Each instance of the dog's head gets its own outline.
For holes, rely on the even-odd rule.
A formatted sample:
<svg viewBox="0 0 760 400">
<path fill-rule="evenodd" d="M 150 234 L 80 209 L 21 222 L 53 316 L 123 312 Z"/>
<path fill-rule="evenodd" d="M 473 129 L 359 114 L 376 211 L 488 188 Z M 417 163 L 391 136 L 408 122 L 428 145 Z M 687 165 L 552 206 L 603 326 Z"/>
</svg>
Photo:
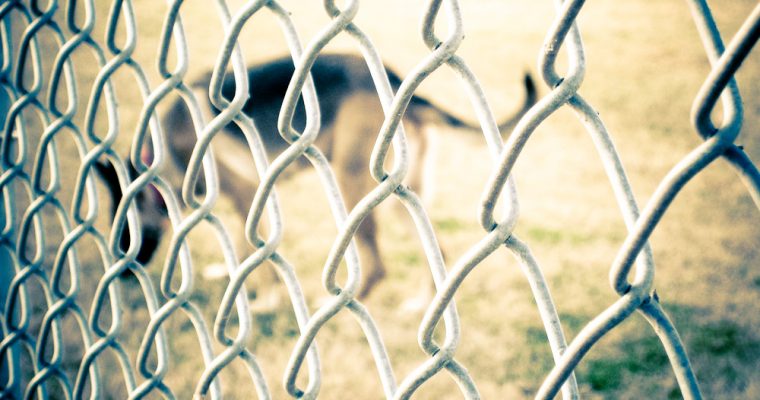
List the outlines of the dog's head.
<svg viewBox="0 0 760 400">
<path fill-rule="evenodd" d="M 140 264 L 145 265 L 152 259 L 157 249 L 166 227 L 168 214 L 166 204 L 158 190 L 153 185 L 149 185 L 135 197 L 141 225 L 141 234 L 142 238 L 136 259 Z M 122 189 L 128 182 L 120 182 L 117 172 L 111 161 L 100 161 L 94 164 L 96 170 L 104 181 L 112 201 L 110 212 L 112 222 L 115 217 L 119 205 L 123 199 L 123 193 Z M 125 225 L 120 235 L 119 248 L 125 252 L 130 248 L 131 240 L 128 227 Z M 127 162 L 129 182 L 133 181 L 139 174 L 131 163 Z"/>
</svg>

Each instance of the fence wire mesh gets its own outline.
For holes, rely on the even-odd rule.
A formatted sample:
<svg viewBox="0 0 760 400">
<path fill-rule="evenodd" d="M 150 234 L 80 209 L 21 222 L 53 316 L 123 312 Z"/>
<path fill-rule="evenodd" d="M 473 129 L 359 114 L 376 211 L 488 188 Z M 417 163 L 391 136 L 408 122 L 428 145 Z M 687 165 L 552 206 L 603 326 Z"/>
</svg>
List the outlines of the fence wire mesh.
<svg viewBox="0 0 760 400">
<path fill-rule="evenodd" d="M 455 296 L 475 270 L 493 253 L 505 247 L 516 258 L 532 292 L 552 361 L 528 397 L 578 399 L 588 384 L 573 374 L 594 347 L 637 312 L 651 325 L 684 398 L 701 398 L 700 387 L 681 338 L 655 291 L 655 257 L 648 242 L 681 191 L 716 159 L 727 160 L 760 208 L 760 172 L 736 141 L 745 117 L 734 75 L 760 36 L 760 5 L 755 7 L 725 47 L 706 1 L 688 1 L 711 69 L 693 101 L 692 125 L 702 141 L 669 170 L 640 209 L 612 137 L 595 108 L 580 94 L 587 66 L 579 20 L 585 1 L 555 1 L 556 14 L 538 53 L 542 96 L 508 132 L 500 132 L 482 87 L 459 48 L 466 41 L 463 14 L 458 1 L 430 0 L 426 5 L 408 4 L 406 12 L 422 13 L 420 41 L 429 49 L 397 86 L 388 78 L 378 49 L 354 19 L 361 8 L 359 1 L 323 1 L 328 23 L 308 41 L 298 34 L 295 14 L 279 1 L 248 1 L 233 12 L 224 0 L 206 5 L 205 18 L 223 26 L 224 36 L 218 47 L 210 80 L 199 95 L 188 72 L 191 62 L 187 32 L 205 28 L 182 24 L 184 1 L 167 1 L 159 20 L 157 72 L 134 55 L 142 44 L 136 12 L 145 2 L 113 1 L 107 10 L 93 0 L 47 2 L 4 0 L 0 5 L 3 63 L 0 78 L 4 99 L 0 187 L 4 222 L 0 242 L 3 288 L 0 398 L 164 398 L 241 396 L 267 398 L 282 391 L 268 376 L 280 374 L 285 393 L 295 398 L 316 398 L 335 369 L 315 343 L 335 335 L 336 321 L 350 314 L 366 344 L 376 371 L 362 370 L 361 375 L 380 384 L 378 397 L 405 398 L 424 394 L 425 382 L 448 376 L 464 398 L 480 398 L 479 377 L 457 353 L 466 340 Z M 585 321 L 571 335 L 554 302 L 546 270 L 515 231 L 520 224 L 519 200 L 513 170 L 534 132 L 561 109 L 571 109 L 593 141 L 627 231 L 608 267 L 610 285 L 619 298 Z M 435 70 L 448 68 L 455 73 L 471 103 L 492 161 L 481 199 L 479 240 L 455 258 L 443 255 L 434 222 L 415 191 L 404 183 L 415 160 L 403 120 L 418 88 Z M 417 341 L 426 358 L 400 372 L 389 338 L 359 295 L 367 267 L 354 241 L 367 217 L 395 197 L 411 217 L 435 290 L 417 321 Z M 384 114 L 380 130 L 363 139 L 374 144 L 368 170 L 376 182 L 355 205 L 344 202 L 336 172 L 317 143 L 321 133 L 320 95 L 309 73 L 320 56 L 337 36 L 348 37 L 370 71 Z M 246 27 L 263 14 L 278 21 L 296 68 L 279 116 L 278 130 L 290 145 L 272 160 L 266 153 L 260 131 L 246 109 L 250 79 L 244 49 Z M 318 284 L 301 279 L 303 254 L 291 257 L 281 248 L 288 226 L 276 188 L 288 167 L 306 159 L 323 191 L 306 195 L 325 197 L 335 225 L 322 266 L 321 301 L 307 298 Z M 288 298 L 277 312 L 292 315 L 291 342 L 277 350 L 288 354 L 284 370 L 272 372 L 260 342 L 266 318 L 250 308 L 259 266 L 272 264 Z M 243 229 L 231 229 L 216 206 L 224 194 L 220 167 L 229 156 L 221 141 L 231 125 L 241 132 L 252 163 L 240 166 L 258 181 Z M 166 170 L 173 161 L 173 125 L 162 120 L 162 106 L 180 100 L 193 120 L 195 139 L 179 184 Z M 155 223 L 141 201 L 158 192 L 166 209 L 165 255 L 143 265 L 138 260 L 145 227 Z M 201 271 L 208 262 L 195 256 L 191 236 L 202 228 L 208 245 L 227 268 L 221 290 L 209 292 Z M 97 168 L 103 161 L 113 165 L 122 197 L 107 223 L 109 200 Z M 293 122 L 300 97 L 306 111 L 306 125 L 298 132 Z M 120 107 L 124 76 L 138 99 Z M 242 254 L 236 243 L 243 235 L 252 246 Z M 225 72 L 234 78 L 234 87 L 223 93 Z M 354 382 L 344 381 L 343 394 L 350 398 Z M 208 115 L 203 106 L 209 101 L 219 113 Z M 185 373 L 187 358 L 196 358 L 197 365 Z M 350 368 L 352 353 L 338 358 Z M 237 385 L 249 388 L 245 395 L 235 391 Z M 248 376 L 228 372 L 243 369 Z"/>
</svg>

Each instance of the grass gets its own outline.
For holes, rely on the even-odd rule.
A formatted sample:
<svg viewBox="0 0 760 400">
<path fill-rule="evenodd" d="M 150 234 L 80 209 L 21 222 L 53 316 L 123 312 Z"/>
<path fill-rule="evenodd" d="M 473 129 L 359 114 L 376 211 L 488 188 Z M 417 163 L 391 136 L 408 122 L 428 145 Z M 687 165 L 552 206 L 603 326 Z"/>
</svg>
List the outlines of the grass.
<svg viewBox="0 0 760 400">
<path fill-rule="evenodd" d="M 677 197 L 650 239 L 657 267 L 655 286 L 682 337 L 706 398 L 760 398 L 760 316 L 760 278 L 755 267 L 760 259 L 760 214 L 729 165 L 719 160 L 694 179 Z M 626 2 L 587 2 L 579 20 L 588 62 L 581 94 L 594 105 L 612 134 L 640 206 L 644 206 L 666 173 L 701 141 L 688 125 L 691 102 L 709 69 L 685 4 L 639 0 Z M 521 213 L 514 233 L 529 245 L 550 286 L 567 338 L 573 338 L 592 319 L 618 298 L 608 284 L 608 270 L 627 233 L 592 141 L 571 111 L 560 110 L 537 129 L 514 167 Z M 553 365 L 547 341 L 530 289 L 513 256 L 503 248 L 487 258 L 469 274 L 455 296 L 463 330 L 456 356 L 472 375 L 484 398 L 531 398 Z M 525 68 L 532 70 L 554 13 L 550 3 L 483 1 L 462 3 L 466 37 L 459 52 L 479 77 L 495 115 L 504 115 L 518 103 L 519 77 Z M 423 311 L 405 311 L 400 306 L 419 292 L 430 278 L 426 258 L 412 226 L 397 208 L 383 206 L 380 230 L 383 255 L 390 268 L 388 278 L 365 304 L 379 327 L 398 381 L 429 359 L 416 342 Z M 485 235 L 478 220 L 481 197 L 493 166 L 483 138 L 471 132 L 441 130 L 436 170 L 436 196 L 427 209 L 450 267 Z M 633 316 L 595 345 L 575 372 L 584 398 L 680 398 L 680 392 L 660 342 L 642 317 Z M 306 171 L 278 184 L 287 221 L 281 253 L 294 264 L 312 313 L 326 293 L 321 280 L 322 268 L 336 231 L 314 171 Z M 316 336 L 323 368 L 321 398 L 383 398 L 382 390 L 368 344 L 355 319 L 342 311 Z M 408 1 L 362 2 L 357 22 L 370 35 L 388 64 L 406 74 L 428 54 L 418 34 L 418 14 L 410 13 Z M 299 335 L 294 316 L 286 304 L 276 313 L 253 314 L 253 333 L 246 346 L 255 353 L 274 398 L 288 398 L 281 381 Z M 186 313 L 180 310 L 163 324 L 171 340 L 170 370 L 165 380 L 179 398 L 189 398 L 204 369 L 195 332 Z M 190 77 L 212 67 L 223 33 L 205 2 L 187 1 L 182 10 L 185 27 L 205 27 L 187 30 L 191 57 Z M 135 279 L 121 278 L 123 348 L 133 363 L 150 320 L 141 288 Z M 745 102 L 746 124 L 738 141 L 754 160 L 760 159 L 760 144 L 753 135 L 760 126 L 760 59 L 753 53 L 737 77 Z M 154 60 L 165 4 L 137 1 L 140 40 L 133 58 L 145 67 L 152 84 L 159 82 Z M 286 52 L 275 21 L 262 12 L 244 28 L 241 44 L 247 61 L 261 61 Z M 463 118 L 473 119 L 472 108 L 452 72 L 436 70 L 418 91 Z M 125 155 L 142 102 L 129 73 L 119 73 L 115 84 L 120 103 L 120 135 L 116 151 Z M 77 249 L 83 259 L 82 290 L 77 299 L 86 313 L 104 269 L 89 238 Z M 212 330 L 217 305 L 228 282 L 196 278 L 191 300 Z M 284 5 L 292 11 L 304 43 L 328 22 L 318 2 L 289 2 Z M 197 268 L 220 260 L 219 246 L 204 223 L 191 233 L 190 242 Z M 238 360 L 219 375 L 228 398 L 248 398 L 254 389 L 245 367 Z M 715 5 L 715 15 L 727 39 L 756 2 L 744 0 Z M 118 399 L 125 395 L 121 368 L 111 350 L 100 358 L 109 395 Z M 416 398 L 460 398 L 458 387 L 445 372 L 421 387 Z M 88 98 L 88 81 L 98 71 L 91 55 L 78 54 L 75 67 L 81 76 L 81 96 Z M 67 357 L 84 354 L 77 328 L 67 320 Z M 356 50 L 345 34 L 329 47 L 331 51 Z M 63 156 L 64 170 L 76 170 L 80 156 Z M 161 265 L 157 261 L 148 269 L 154 285 L 160 281 Z M 36 335 L 43 314 L 36 313 L 28 328 Z M 71 155 L 72 141 L 62 141 L 60 154 Z M 45 217 L 45 226 L 61 232 L 53 217 Z M 215 212 L 229 213 L 230 205 L 222 199 Z M 105 215 L 96 226 L 100 232 L 109 232 Z M 32 305 L 43 310 L 48 306 L 38 297 Z M 102 18 L 96 30 L 98 41 L 103 39 Z M 161 306 L 169 300 L 155 288 Z M 253 285 L 260 275 L 257 270 L 247 283 Z M 212 340 L 216 355 L 225 348 Z M 234 315 L 229 334 L 237 330 Z M 30 203 L 21 199 L 22 212 Z M 98 125 L 107 123 L 101 114 Z"/>
<path fill-rule="evenodd" d="M 594 394 L 608 399 L 625 398 L 681 398 L 681 394 L 674 377 L 671 376 L 669 360 L 658 338 L 651 332 L 641 329 L 640 323 L 635 326 L 622 326 L 620 334 L 614 334 L 604 352 L 592 351 L 576 371 L 577 380 Z M 691 360 L 694 365 L 709 364 L 709 368 L 700 377 L 700 382 L 706 396 L 722 398 L 726 394 L 712 388 L 728 387 L 734 390 L 746 390 L 755 372 L 738 366 L 754 364 L 760 355 L 760 342 L 756 333 L 749 328 L 734 321 L 724 319 L 719 315 L 710 315 L 712 311 L 676 304 L 666 305 L 674 319 L 680 320 L 682 327 L 688 327 L 683 336 Z M 514 361 L 525 366 L 507 378 L 513 380 L 521 379 L 536 381 L 543 377 L 553 365 L 550 354 L 546 348 L 546 335 L 541 325 L 529 325 L 521 327 L 520 346 L 525 358 Z M 592 316 L 579 314 L 562 314 L 561 318 L 569 333 L 578 331 Z M 748 392 L 747 398 L 753 398 Z"/>
</svg>

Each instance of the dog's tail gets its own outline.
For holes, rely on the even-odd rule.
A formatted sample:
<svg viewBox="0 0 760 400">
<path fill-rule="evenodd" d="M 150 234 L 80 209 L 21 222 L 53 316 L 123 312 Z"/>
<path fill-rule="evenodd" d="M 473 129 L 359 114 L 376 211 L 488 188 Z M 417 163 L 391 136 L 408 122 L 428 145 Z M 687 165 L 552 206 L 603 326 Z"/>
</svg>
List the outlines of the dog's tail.
<svg viewBox="0 0 760 400">
<path fill-rule="evenodd" d="M 498 123 L 498 128 L 502 135 L 509 134 L 520 119 L 538 100 L 538 95 L 536 86 L 532 76 L 529 72 L 525 72 L 523 79 L 523 84 L 525 92 L 524 98 L 522 104 L 519 109 L 514 112 L 508 117 Z M 436 111 L 437 117 L 441 122 L 453 127 L 471 130 L 481 130 L 481 125 L 466 121 L 434 105 L 424 99 L 415 96 L 414 102 L 420 105 L 424 105 Z"/>
</svg>

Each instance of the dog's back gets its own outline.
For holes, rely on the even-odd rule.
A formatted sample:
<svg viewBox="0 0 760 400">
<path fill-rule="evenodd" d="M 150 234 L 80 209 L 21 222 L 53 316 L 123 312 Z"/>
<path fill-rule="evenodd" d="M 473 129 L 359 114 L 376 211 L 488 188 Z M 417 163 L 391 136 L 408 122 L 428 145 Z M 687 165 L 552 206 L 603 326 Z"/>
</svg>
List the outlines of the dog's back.
<svg viewBox="0 0 760 400">
<path fill-rule="evenodd" d="M 272 156 L 280 153 L 288 144 L 281 136 L 277 127 L 278 118 L 283 101 L 295 69 L 292 59 L 285 57 L 267 63 L 251 67 L 248 71 L 249 97 L 242 110 L 246 115 L 252 118 L 268 153 Z M 328 128 L 333 125 L 341 104 L 349 95 L 362 91 L 376 92 L 368 67 L 360 56 L 331 54 L 319 56 L 310 71 L 319 98 L 321 124 L 322 128 Z M 180 102 L 175 102 L 166 114 L 165 127 L 168 132 L 184 134 L 194 132 L 186 106 Z M 211 104 L 207 94 L 212 74 L 208 73 L 191 84 L 191 89 L 202 95 L 199 99 L 204 107 L 211 111 L 211 117 L 220 111 Z M 291 126 L 298 131 L 302 131 L 306 124 L 306 115 L 303 101 L 299 99 Z M 229 73 L 224 79 L 222 86 L 222 96 L 228 100 L 234 98 L 236 83 L 233 75 Z M 397 89 L 401 81 L 395 73 L 388 70 L 388 76 L 393 88 Z M 242 140 L 241 134 L 235 123 L 230 123 L 225 129 Z M 330 147 L 318 143 L 329 158 Z M 194 137 L 182 137 L 183 142 L 196 142 Z M 189 160 L 180 156 L 180 160 L 184 165 Z M 382 112 L 378 109 L 366 112 Z M 187 153 L 181 149 L 178 153 Z"/>
</svg>

